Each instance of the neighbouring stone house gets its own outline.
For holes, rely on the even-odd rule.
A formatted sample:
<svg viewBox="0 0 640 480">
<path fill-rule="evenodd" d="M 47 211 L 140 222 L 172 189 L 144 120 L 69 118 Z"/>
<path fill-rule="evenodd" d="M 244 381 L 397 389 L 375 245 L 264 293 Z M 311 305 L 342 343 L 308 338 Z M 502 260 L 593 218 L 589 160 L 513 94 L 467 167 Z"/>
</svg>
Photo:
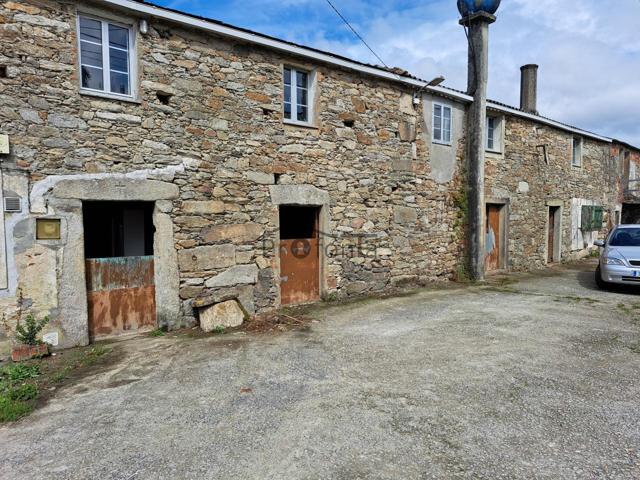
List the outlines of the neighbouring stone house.
<svg viewBox="0 0 640 480">
<path fill-rule="evenodd" d="M 46 339 L 60 348 L 89 343 L 92 338 L 147 327 L 179 328 L 197 323 L 198 310 L 235 297 L 247 314 L 263 314 L 284 304 L 383 291 L 395 286 L 451 279 L 465 266 L 466 112 L 472 98 L 461 92 L 430 85 L 403 72 L 368 65 L 198 17 L 130 0 L 26 0 L 0 2 L 0 134 L 9 135 L 9 153 L 0 154 L 4 219 L 0 226 L 0 299 L 4 318 L 0 342 L 6 349 L 17 319 L 31 313 L 50 317 Z M 610 139 L 539 116 L 524 97 L 522 110 L 490 101 L 486 161 L 487 234 L 492 236 L 486 264 L 491 270 L 527 270 L 587 254 L 595 239 L 619 218 L 628 171 Z M 599 225 L 586 228 L 582 216 L 599 208 L 605 213 Z"/>
</svg>

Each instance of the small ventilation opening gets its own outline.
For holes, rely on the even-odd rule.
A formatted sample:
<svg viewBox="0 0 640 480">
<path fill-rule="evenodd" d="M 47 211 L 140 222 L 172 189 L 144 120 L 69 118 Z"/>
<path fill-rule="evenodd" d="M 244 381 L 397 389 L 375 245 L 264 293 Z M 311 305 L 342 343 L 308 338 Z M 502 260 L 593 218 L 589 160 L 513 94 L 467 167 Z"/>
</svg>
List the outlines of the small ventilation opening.
<svg viewBox="0 0 640 480">
<path fill-rule="evenodd" d="M 0 65 L 0 78 L 8 78 L 8 74 L 7 67 L 6 65 Z"/>
<path fill-rule="evenodd" d="M 5 197 L 4 202 L 4 206 L 5 212 L 21 212 L 21 199 L 18 197 Z"/>
<path fill-rule="evenodd" d="M 345 127 L 352 128 L 353 128 L 355 124 L 355 120 L 351 119 L 347 119 L 343 121 Z"/>
<path fill-rule="evenodd" d="M 275 184 L 279 184 L 280 183 L 280 179 L 281 175 L 280 173 L 275 173 L 274 176 L 274 182 Z"/>
<path fill-rule="evenodd" d="M 156 95 L 161 104 L 165 105 L 169 105 L 171 97 L 171 95 L 166 93 L 161 92 L 157 92 Z"/>
</svg>

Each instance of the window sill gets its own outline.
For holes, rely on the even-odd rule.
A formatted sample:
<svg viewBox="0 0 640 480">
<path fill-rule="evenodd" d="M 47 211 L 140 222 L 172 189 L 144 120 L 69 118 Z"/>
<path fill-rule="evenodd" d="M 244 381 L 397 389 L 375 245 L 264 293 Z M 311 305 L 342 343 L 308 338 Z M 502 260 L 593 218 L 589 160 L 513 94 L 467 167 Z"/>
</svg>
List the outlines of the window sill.
<svg viewBox="0 0 640 480">
<path fill-rule="evenodd" d="M 449 143 L 435 140 L 432 140 L 432 143 L 436 145 L 438 145 L 450 147 L 452 146 L 452 143 L 450 141 Z"/>
<path fill-rule="evenodd" d="M 488 149 L 487 150 L 486 148 L 485 153 L 492 156 L 503 156 L 504 154 L 504 152 L 503 151 Z"/>
<path fill-rule="evenodd" d="M 112 94 L 106 92 L 102 92 L 90 90 L 80 89 L 79 91 L 80 95 L 84 96 L 95 97 L 112 100 L 120 101 L 129 103 L 140 104 L 142 103 L 140 99 L 135 97 L 131 97 Z"/>
<path fill-rule="evenodd" d="M 572 164 L 572 168 L 578 169 L 582 169 L 583 168 L 582 164 Z"/>
<path fill-rule="evenodd" d="M 319 129 L 319 127 L 311 123 L 303 122 L 298 122 L 291 120 L 283 119 L 283 124 L 287 126 L 298 127 L 306 129 L 310 129 L 317 130 Z"/>
</svg>

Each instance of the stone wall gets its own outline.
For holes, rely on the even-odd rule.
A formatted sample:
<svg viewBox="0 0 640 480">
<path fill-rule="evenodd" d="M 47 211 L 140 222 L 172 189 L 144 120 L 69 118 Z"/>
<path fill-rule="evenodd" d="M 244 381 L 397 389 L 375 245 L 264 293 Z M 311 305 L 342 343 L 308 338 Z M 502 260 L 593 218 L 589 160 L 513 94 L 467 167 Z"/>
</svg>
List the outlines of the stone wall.
<svg viewBox="0 0 640 480">
<path fill-rule="evenodd" d="M 616 166 L 612 163 L 609 144 L 583 138 L 582 167 L 572 166 L 572 134 L 519 118 L 507 116 L 505 120 L 505 137 L 503 155 L 488 155 L 486 167 L 486 197 L 500 199 L 507 199 L 509 203 L 509 267 L 514 270 L 529 270 L 544 267 L 547 263 L 548 204 L 562 206 L 562 247 L 561 252 L 563 260 L 584 256 L 597 238 L 595 234 L 582 237 L 579 220 L 576 220 L 577 205 L 587 204 L 603 205 L 605 210 L 605 223 L 599 237 L 606 233 L 607 221 L 618 199 L 615 177 Z"/>
<path fill-rule="evenodd" d="M 235 43 L 154 21 L 147 36 L 138 34 L 139 100 L 127 102 L 79 94 L 75 2 L 37 0 L 0 3 L 0 65 L 6 66 L 7 78 L 0 78 L 0 124 L 11 139 L 11 154 L 1 159 L 5 177 L 22 178 L 29 184 L 29 197 L 23 194 L 24 212 L 18 215 L 28 229 L 15 229 L 7 214 L 10 279 L 3 301 L 8 305 L 21 294 L 21 304 L 10 312 L 49 314 L 65 345 L 87 342 L 84 336 L 66 331 L 62 302 L 84 301 L 63 296 L 58 284 L 64 261 L 65 238 L 53 246 L 34 241 L 31 230 L 35 216 L 64 216 L 65 209 L 79 209 L 78 199 L 60 200 L 55 188 L 58 183 L 110 178 L 155 181 L 178 186 L 177 198 L 164 201 L 157 207 L 171 218 L 179 268 L 180 316 L 169 323 L 171 327 L 194 324 L 193 300 L 198 296 L 237 293 L 249 312 L 263 312 L 279 306 L 278 263 L 278 209 L 269 192 L 273 184 L 312 186 L 328 194 L 328 241 L 332 246 L 325 258 L 324 294 L 337 296 L 384 290 L 392 285 L 449 279 L 461 255 L 459 224 L 454 198 L 461 184 L 458 167 L 445 182 L 433 180 L 421 106 L 413 107 L 411 90 L 403 86 L 320 65 L 310 65 L 268 50 Z M 284 64 L 315 70 L 317 79 L 316 124 L 312 129 L 282 123 L 282 69 Z M 354 235 L 366 235 L 362 248 L 353 251 Z M 34 279 L 32 269 L 46 270 L 46 275 Z M 17 315 L 10 313 L 7 324 L 10 331 Z M 112 191 L 103 191 L 104 199 L 116 199 Z M 13 240 L 17 235 L 26 235 L 20 243 Z M 457 156 L 462 156 L 462 139 Z"/>
</svg>

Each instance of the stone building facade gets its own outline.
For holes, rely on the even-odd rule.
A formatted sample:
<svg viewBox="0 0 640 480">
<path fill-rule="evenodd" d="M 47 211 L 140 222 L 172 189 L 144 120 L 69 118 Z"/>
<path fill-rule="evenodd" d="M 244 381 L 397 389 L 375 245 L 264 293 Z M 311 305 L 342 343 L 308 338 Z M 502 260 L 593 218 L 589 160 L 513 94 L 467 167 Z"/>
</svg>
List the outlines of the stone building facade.
<svg viewBox="0 0 640 480">
<path fill-rule="evenodd" d="M 9 135 L 10 152 L 1 156 L 4 215 L 0 239 L 7 254 L 0 259 L 0 299 L 4 318 L 0 343 L 7 347 L 17 320 L 28 314 L 50 317 L 46 332 L 58 348 L 90 342 L 93 289 L 89 250 L 111 249 L 110 257 L 126 257 L 128 237 L 138 246 L 135 255 L 151 266 L 149 285 L 132 281 L 121 287 L 153 288 L 154 326 L 172 328 L 197 324 L 198 308 L 235 297 L 248 314 L 261 314 L 283 305 L 283 243 L 310 221 L 319 246 L 314 273 L 318 298 L 381 292 L 400 285 L 449 280 L 460 274 L 465 264 L 465 124 L 469 97 L 459 92 L 427 85 L 404 72 L 391 72 L 210 21 L 131 1 L 22 0 L 0 2 L 0 134 Z M 487 199 L 500 213 L 499 269 L 525 270 L 587 254 L 599 232 L 582 232 L 579 213 L 584 205 L 600 205 L 611 215 L 620 208 L 620 175 L 609 139 L 496 103 L 490 103 L 495 143 L 487 154 Z M 118 93 L 106 92 L 96 81 L 94 59 L 116 63 L 123 51 L 128 52 L 127 81 L 114 69 L 102 80 L 122 90 Z M 288 121 L 284 100 L 305 96 L 306 121 Z M 549 209 L 558 209 L 556 244 L 549 244 Z M 574 141 L 580 141 L 580 165 L 571 165 Z M 305 81 L 304 88 L 288 87 L 288 73 Z M 123 27 L 130 36 L 117 38 Z"/>
</svg>

